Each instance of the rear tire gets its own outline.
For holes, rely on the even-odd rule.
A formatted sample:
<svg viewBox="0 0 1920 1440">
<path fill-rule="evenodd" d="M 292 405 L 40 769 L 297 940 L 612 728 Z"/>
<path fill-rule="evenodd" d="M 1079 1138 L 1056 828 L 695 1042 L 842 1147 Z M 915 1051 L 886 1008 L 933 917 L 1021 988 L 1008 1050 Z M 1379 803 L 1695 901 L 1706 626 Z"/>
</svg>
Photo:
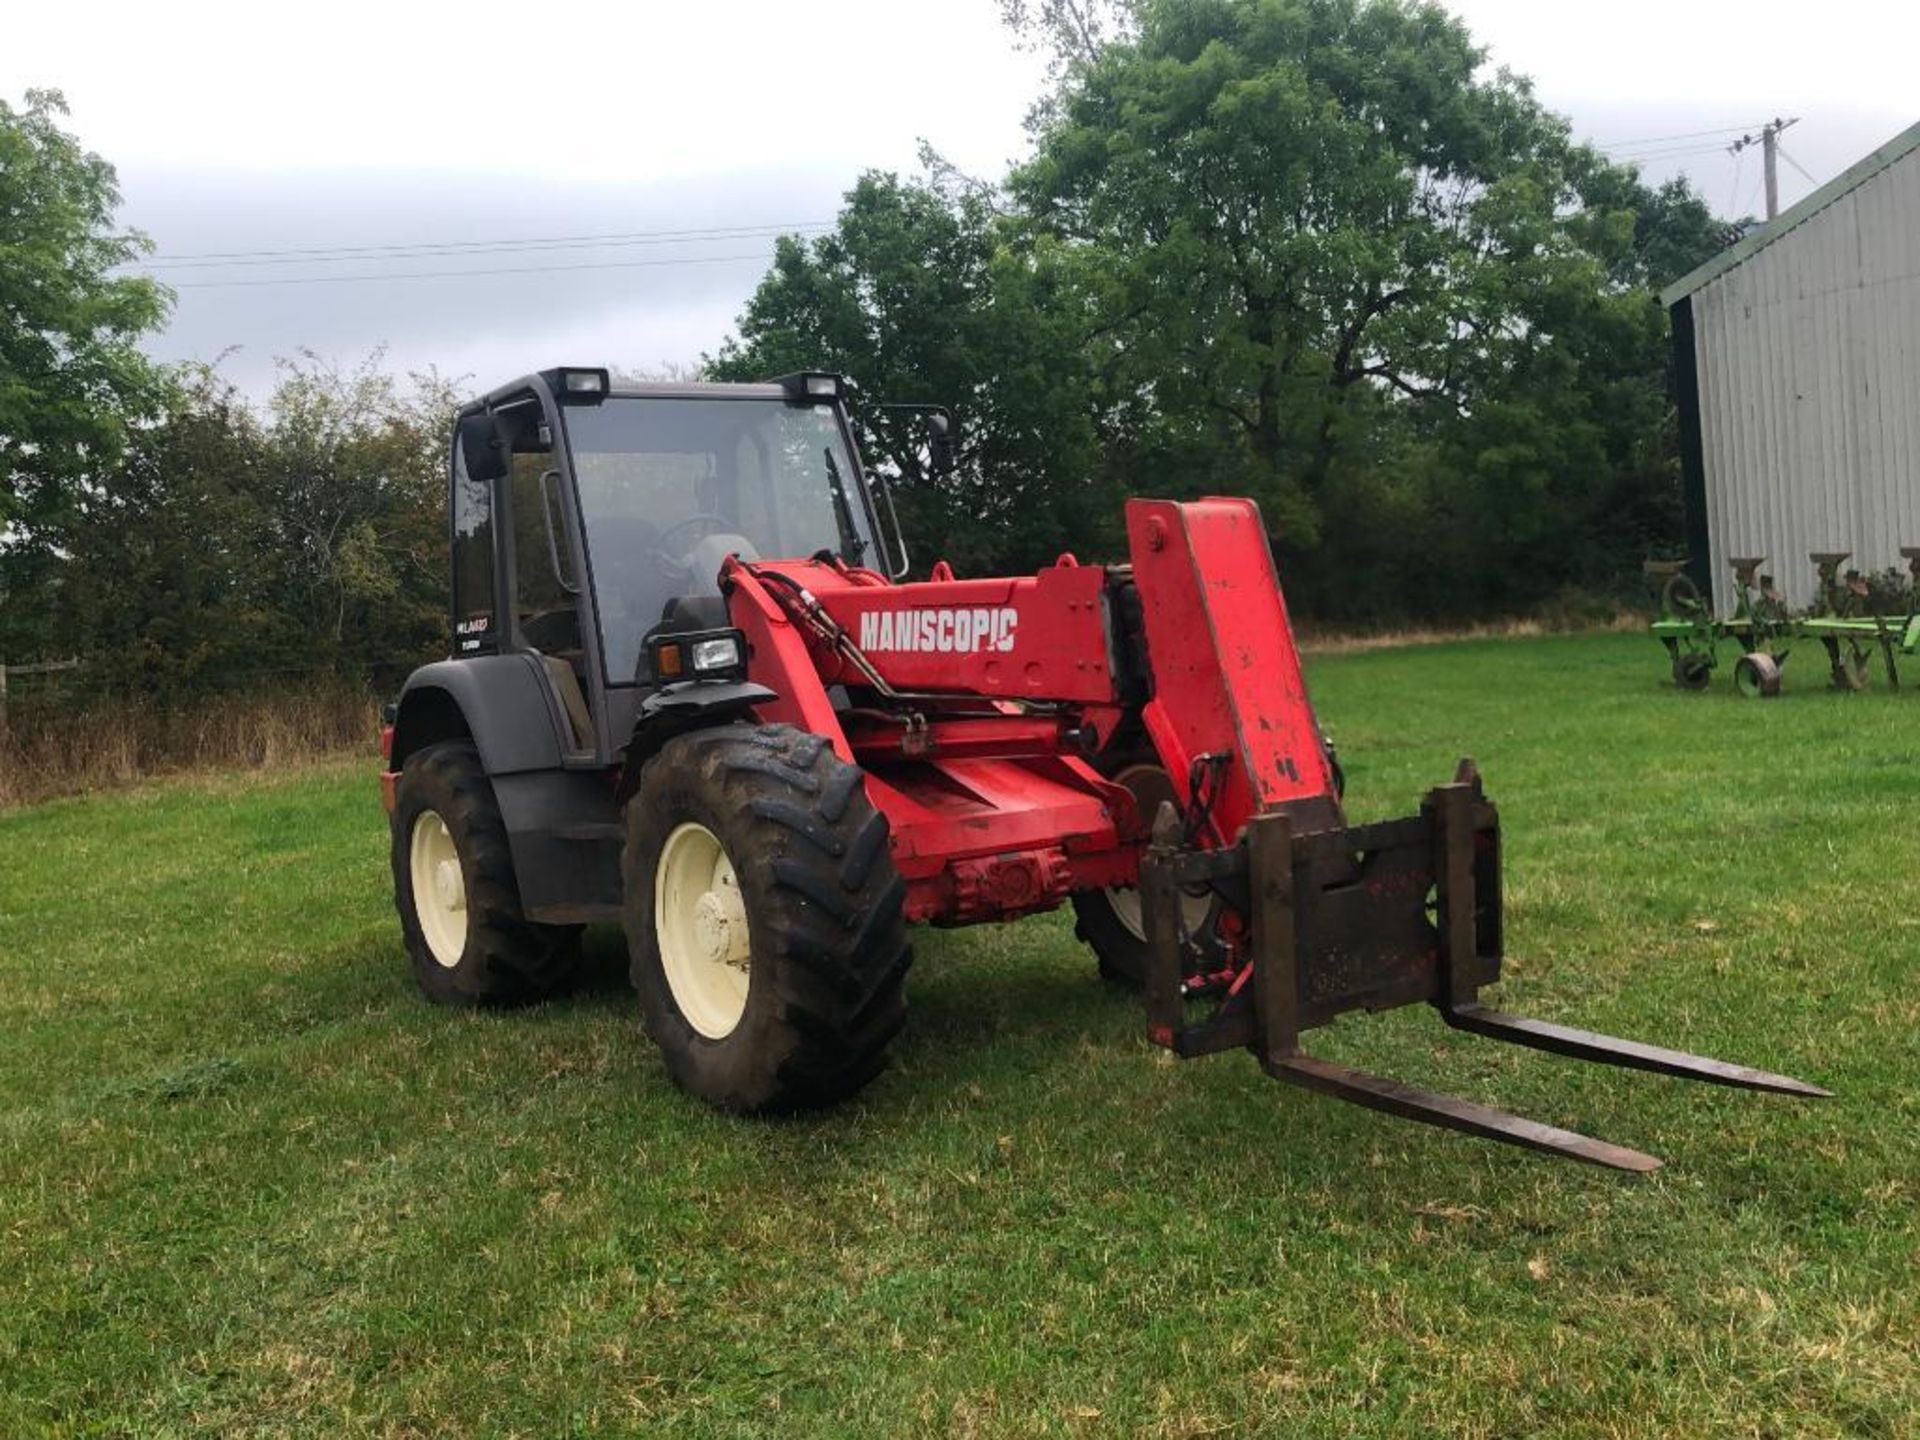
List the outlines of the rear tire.
<svg viewBox="0 0 1920 1440">
<path fill-rule="evenodd" d="M 1149 958 L 1138 889 L 1132 886 L 1074 893 L 1072 900 L 1076 914 L 1076 935 L 1095 952 L 1101 977 L 1128 987 L 1145 987 Z M 1156 759 L 1124 762 L 1112 766 L 1109 778 L 1133 792 L 1143 821 L 1150 827 L 1162 801 L 1179 802 L 1173 785 Z M 1201 949 L 1197 966 L 1190 956 L 1188 971 L 1202 973 L 1219 969 L 1226 954 L 1215 933 L 1218 904 L 1210 898 L 1196 899 L 1183 905 L 1187 928 Z"/>
<path fill-rule="evenodd" d="M 446 742 L 416 751 L 403 765 L 390 826 L 395 901 L 415 979 L 429 999 L 448 1005 L 513 1005 L 541 999 L 571 977 L 578 963 L 579 926 L 545 926 L 524 919 L 504 822 L 476 749 L 468 742 Z"/>
<path fill-rule="evenodd" d="M 624 867 L 624 925 L 643 1018 L 674 1082 L 722 1109 L 744 1113 L 786 1112 L 829 1105 L 859 1090 L 883 1068 L 886 1049 L 905 1021 L 904 979 L 912 957 L 904 928 L 905 885 L 890 861 L 888 820 L 866 798 L 863 771 L 839 759 L 822 738 L 782 725 L 732 725 L 678 736 L 648 762 L 628 811 Z"/>
</svg>

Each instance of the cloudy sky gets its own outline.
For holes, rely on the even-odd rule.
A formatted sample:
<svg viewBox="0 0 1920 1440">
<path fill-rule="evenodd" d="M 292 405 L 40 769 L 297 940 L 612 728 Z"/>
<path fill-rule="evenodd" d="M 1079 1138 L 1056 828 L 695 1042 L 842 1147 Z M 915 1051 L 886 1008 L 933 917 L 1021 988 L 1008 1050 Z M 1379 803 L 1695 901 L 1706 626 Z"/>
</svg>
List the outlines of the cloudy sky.
<svg viewBox="0 0 1920 1440">
<path fill-rule="evenodd" d="M 276 358 L 305 350 L 348 365 L 381 346 L 394 368 L 431 368 L 487 386 L 528 369 L 566 361 L 647 368 L 690 363 L 719 344 L 762 270 L 775 233 L 830 223 L 840 194 L 865 167 L 911 171 L 922 138 L 969 172 L 992 177 L 1024 152 L 1023 116 L 1041 86 L 1043 65 L 1011 44 L 992 0 L 839 0 L 832 4 L 575 0 L 563 6 L 334 0 L 323 6 L 99 1 L 13 9 L 0 55 L 0 94 L 16 104 L 29 86 L 64 90 L 74 132 L 120 169 L 126 219 L 155 240 L 154 270 L 179 293 L 172 325 L 154 348 L 168 357 L 216 358 L 250 390 L 269 384 Z M 1758 213 L 1759 155 L 1729 156 L 1727 143 L 1775 114 L 1799 120 L 1784 136 L 1783 206 L 1913 123 L 1920 5 L 1836 0 L 1817 6 L 1689 0 L 1452 0 L 1496 63 L 1533 77 L 1544 101 L 1574 119 L 1576 131 L 1659 179 L 1684 170 L 1721 214 Z"/>
</svg>

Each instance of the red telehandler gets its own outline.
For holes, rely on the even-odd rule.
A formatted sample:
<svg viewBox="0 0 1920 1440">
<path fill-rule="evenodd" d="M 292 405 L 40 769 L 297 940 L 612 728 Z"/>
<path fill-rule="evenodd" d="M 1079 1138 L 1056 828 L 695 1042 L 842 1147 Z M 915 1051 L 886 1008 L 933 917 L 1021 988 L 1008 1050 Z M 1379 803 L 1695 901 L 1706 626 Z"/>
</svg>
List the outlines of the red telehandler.
<svg viewBox="0 0 1920 1440">
<path fill-rule="evenodd" d="M 622 922 L 646 1026 L 678 1085 L 725 1109 L 764 1113 L 833 1103 L 869 1081 L 903 1022 L 909 926 L 1007 920 L 1071 903 L 1103 972 L 1144 988 L 1150 1040 L 1183 1056 L 1248 1048 L 1272 1076 L 1404 1117 L 1624 1170 L 1655 1169 L 1654 1157 L 1310 1057 L 1299 1036 L 1347 1011 L 1427 1002 L 1455 1028 L 1581 1058 L 1796 1096 L 1828 1093 L 1791 1078 L 1501 1013 L 1478 998 L 1501 974 L 1500 825 L 1470 762 L 1404 820 L 1350 827 L 1342 814 L 1338 770 L 1313 714 L 1260 513 L 1247 499 L 1127 502 L 1128 565 L 1080 565 L 1070 555 L 1030 577 L 958 579 L 943 562 L 914 584 L 886 487 L 862 468 L 841 376 L 809 371 L 764 384 L 612 384 L 606 370 L 568 368 L 528 376 L 467 405 L 456 422 L 450 476 L 453 655 L 410 676 L 385 735 L 395 897 L 416 978 L 433 1000 L 477 1005 L 537 999 L 567 977 L 584 923 Z M 928 464 L 951 458 L 949 416 L 922 406 Z"/>
</svg>

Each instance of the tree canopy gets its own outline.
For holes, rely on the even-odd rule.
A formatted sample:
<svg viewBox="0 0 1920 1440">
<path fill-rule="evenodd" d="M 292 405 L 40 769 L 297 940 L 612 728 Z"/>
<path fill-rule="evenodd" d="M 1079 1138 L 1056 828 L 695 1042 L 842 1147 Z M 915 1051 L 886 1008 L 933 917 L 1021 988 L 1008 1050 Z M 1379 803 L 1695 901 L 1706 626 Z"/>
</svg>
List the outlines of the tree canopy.
<svg viewBox="0 0 1920 1440">
<path fill-rule="evenodd" d="M 62 652 L 87 656 L 87 690 L 171 698 L 380 673 L 386 681 L 446 648 L 445 448 L 455 402 L 443 382 L 425 376 L 403 386 L 370 363 L 345 374 L 308 360 L 284 367 L 281 383 L 264 407 L 255 407 L 204 366 L 184 370 L 161 415 L 135 432 L 107 481 L 89 492 L 60 530 L 60 557 L 39 629 Z"/>
<path fill-rule="evenodd" d="M 119 196 L 114 170 L 60 127 L 65 102 L 55 91 L 35 90 L 19 111 L 0 100 L 0 532 L 44 522 L 72 500 L 77 485 L 116 458 L 131 423 L 158 410 L 165 378 L 138 348 L 137 340 L 164 320 L 168 295 L 151 280 L 113 272 L 148 251 L 144 237 L 113 228 Z"/>
<path fill-rule="evenodd" d="M 828 362 L 849 370 L 880 397 L 953 400 L 969 438 L 962 472 L 944 487 L 908 468 L 901 485 L 935 549 L 965 564 L 1026 563 L 1056 540 L 1112 548 L 1120 493 L 1248 493 L 1261 501 L 1310 610 L 1353 618 L 1452 615 L 1541 604 L 1569 583 L 1605 592 L 1675 525 L 1676 466 L 1669 431 L 1665 321 L 1653 287 L 1714 252 L 1723 237 L 1684 186 L 1654 191 L 1571 137 L 1518 76 L 1488 70 L 1465 27 L 1437 6 L 1382 0 L 1009 1 L 1009 18 L 1055 51 L 1055 88 L 1032 113 L 1033 155 L 997 183 L 966 182 L 935 162 L 920 182 L 870 175 L 852 192 L 833 235 L 785 244 L 716 368 L 735 375 Z"/>
<path fill-rule="evenodd" d="M 1118 525 L 1119 491 L 1108 481 L 1086 397 L 1094 384 L 1084 323 L 1069 298 L 1052 295 L 1053 278 L 1008 249 L 993 195 L 934 164 L 934 179 L 912 184 L 888 175 L 866 175 L 849 194 L 835 231 L 809 244 L 788 237 L 778 245 L 773 270 L 748 305 L 740 333 L 707 366 L 712 377 L 746 379 L 825 365 L 854 375 L 869 401 L 855 406 L 869 463 L 893 475 L 906 530 L 917 552 L 930 540 L 953 563 L 969 567 L 1045 564 L 1091 527 Z M 948 403 L 965 415 L 955 476 L 939 483 L 922 463 L 917 416 L 881 409 L 878 404 Z"/>
</svg>

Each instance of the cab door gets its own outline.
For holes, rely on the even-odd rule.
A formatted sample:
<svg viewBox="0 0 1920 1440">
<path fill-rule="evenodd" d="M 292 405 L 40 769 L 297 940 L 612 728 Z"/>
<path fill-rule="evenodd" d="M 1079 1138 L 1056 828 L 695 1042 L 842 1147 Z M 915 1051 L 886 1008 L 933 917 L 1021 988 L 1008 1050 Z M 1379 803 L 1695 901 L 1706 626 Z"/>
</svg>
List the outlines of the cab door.
<svg viewBox="0 0 1920 1440">
<path fill-rule="evenodd" d="M 549 691 L 562 749 L 569 764 L 595 764 L 604 747 L 598 697 L 605 694 L 598 668 L 598 647 L 585 642 L 594 631 L 570 480 L 564 469 L 564 447 L 555 443 L 559 432 L 547 397 L 528 390 L 495 406 L 494 413 L 506 455 L 506 473 L 499 484 L 499 504 L 506 517 L 500 605 L 513 647 L 537 659 Z"/>
</svg>

